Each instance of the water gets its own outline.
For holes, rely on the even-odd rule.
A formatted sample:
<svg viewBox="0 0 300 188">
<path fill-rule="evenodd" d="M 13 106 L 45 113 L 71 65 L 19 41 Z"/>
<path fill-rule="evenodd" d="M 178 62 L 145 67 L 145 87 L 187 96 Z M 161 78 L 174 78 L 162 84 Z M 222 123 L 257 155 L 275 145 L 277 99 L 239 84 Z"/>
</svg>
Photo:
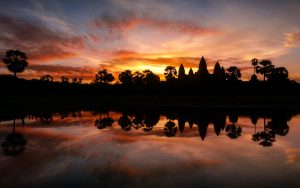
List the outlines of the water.
<svg viewBox="0 0 300 188">
<path fill-rule="evenodd" d="M 13 114 L 1 117 L 0 130 L 0 137 L 2 145 L 0 156 L 0 187 L 136 187 L 198 187 L 202 186 L 219 187 L 284 187 L 300 187 L 299 175 L 300 171 L 300 116 L 295 113 L 269 112 L 270 113 L 228 112 L 205 111 L 157 112 L 153 111 L 145 112 L 141 111 L 135 112 L 108 112 L 90 111 Z"/>
</svg>

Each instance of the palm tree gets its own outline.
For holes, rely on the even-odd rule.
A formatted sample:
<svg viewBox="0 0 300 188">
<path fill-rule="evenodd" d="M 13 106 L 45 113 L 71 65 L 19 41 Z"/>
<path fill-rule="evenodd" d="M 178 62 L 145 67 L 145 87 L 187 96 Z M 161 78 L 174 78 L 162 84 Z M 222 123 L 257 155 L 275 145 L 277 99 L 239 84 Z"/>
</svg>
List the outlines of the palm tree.
<svg viewBox="0 0 300 188">
<path fill-rule="evenodd" d="M 6 51 L 6 54 L 3 59 L 4 65 L 5 63 L 9 71 L 13 72 L 15 77 L 17 76 L 17 73 L 23 72 L 28 65 L 27 58 L 26 54 L 25 53 L 18 50 L 10 50 Z"/>
<path fill-rule="evenodd" d="M 173 66 L 167 66 L 164 71 L 164 75 L 167 81 L 169 81 L 174 80 L 177 76 L 177 71 L 175 67 Z"/>
<path fill-rule="evenodd" d="M 252 65 L 254 68 L 254 76 L 256 73 L 256 67 L 258 64 L 258 59 L 257 58 L 253 58 L 251 61 Z"/>
<path fill-rule="evenodd" d="M 270 60 L 265 59 L 261 61 L 260 61 L 258 66 L 256 68 L 256 72 L 257 72 L 263 75 L 264 80 L 265 82 L 266 78 L 269 78 L 271 74 L 274 69 L 274 66 Z"/>
</svg>

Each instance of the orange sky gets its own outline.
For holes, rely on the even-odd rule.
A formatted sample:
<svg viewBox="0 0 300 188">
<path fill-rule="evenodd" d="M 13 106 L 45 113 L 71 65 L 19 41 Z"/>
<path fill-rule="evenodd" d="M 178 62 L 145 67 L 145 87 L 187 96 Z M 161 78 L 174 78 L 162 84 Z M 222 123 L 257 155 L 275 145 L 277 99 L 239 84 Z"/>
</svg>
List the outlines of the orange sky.
<svg viewBox="0 0 300 188">
<path fill-rule="evenodd" d="M 0 2 L 0 51 L 1 57 L 7 49 L 13 48 L 26 52 L 29 58 L 29 66 L 25 72 L 19 75 L 25 78 L 38 78 L 42 75 L 47 74 L 53 75 L 55 79 L 59 81 L 60 76 L 77 77 L 83 77 L 86 82 L 91 82 L 97 70 L 105 68 L 116 75 L 120 72 L 127 69 L 138 71 L 149 69 L 162 76 L 164 68 L 168 65 L 178 66 L 182 63 L 188 68 L 197 68 L 201 55 L 207 59 L 209 69 L 211 70 L 217 59 L 225 68 L 234 65 L 242 68 L 242 79 L 248 79 L 252 72 L 250 60 L 255 57 L 260 59 L 265 58 L 271 59 L 276 66 L 285 66 L 288 70 L 292 79 L 300 80 L 299 48 L 300 34 L 299 15 L 300 5 L 299 1 L 247 1 L 159 1 L 153 2 L 142 0 L 137 2 L 116 0 L 108 1 L 104 0 L 87 3 L 80 1 L 72 2 L 48 1 L 38 1 Z M 0 68 L 0 74 L 10 74 L 1 63 Z"/>
</svg>

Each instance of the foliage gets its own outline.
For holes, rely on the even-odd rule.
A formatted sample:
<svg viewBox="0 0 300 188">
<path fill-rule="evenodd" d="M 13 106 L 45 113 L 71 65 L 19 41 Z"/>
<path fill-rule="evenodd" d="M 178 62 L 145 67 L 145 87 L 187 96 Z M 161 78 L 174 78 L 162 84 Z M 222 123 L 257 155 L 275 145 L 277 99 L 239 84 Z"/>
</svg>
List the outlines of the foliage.
<svg viewBox="0 0 300 188">
<path fill-rule="evenodd" d="M 108 84 L 115 80 L 114 76 L 105 69 L 101 70 L 95 75 L 95 78 L 94 83 L 97 83 Z"/>
<path fill-rule="evenodd" d="M 24 52 L 17 50 L 7 50 L 5 56 L 3 59 L 4 65 L 5 63 L 9 71 L 13 72 L 15 77 L 16 77 L 17 73 L 23 72 L 28 65 L 27 58 L 26 54 Z"/>
<path fill-rule="evenodd" d="M 175 78 L 177 77 L 177 71 L 175 67 L 173 66 L 167 66 L 164 71 L 164 75 L 167 81 L 171 81 L 176 79 Z"/>
</svg>

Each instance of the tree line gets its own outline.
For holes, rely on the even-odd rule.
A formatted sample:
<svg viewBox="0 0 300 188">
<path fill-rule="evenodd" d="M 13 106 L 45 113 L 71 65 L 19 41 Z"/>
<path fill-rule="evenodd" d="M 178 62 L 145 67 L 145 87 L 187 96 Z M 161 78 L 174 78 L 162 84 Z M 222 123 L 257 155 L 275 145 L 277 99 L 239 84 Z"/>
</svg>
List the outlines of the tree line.
<svg viewBox="0 0 300 188">
<path fill-rule="evenodd" d="M 217 60 L 212 74 L 210 74 L 207 67 L 207 63 L 203 55 L 199 63 L 198 69 L 195 73 L 191 67 L 186 75 L 185 69 L 183 64 L 180 65 L 178 70 L 173 66 L 167 66 L 164 70 L 164 75 L 166 82 L 173 82 L 177 80 L 182 82 L 195 81 L 205 82 L 209 81 L 220 82 L 228 80 L 229 81 L 237 81 L 241 79 L 241 70 L 236 66 L 231 66 L 225 70 L 225 69 Z M 275 67 L 271 61 L 267 59 L 264 59 L 260 61 L 256 58 L 252 58 L 251 62 L 254 71 L 250 81 L 258 81 L 257 74 L 261 74 L 263 77 L 263 81 L 273 81 L 280 82 L 288 80 L 288 70 L 284 67 Z M 132 72 L 131 70 L 125 70 L 118 75 L 118 80 L 124 85 L 157 85 L 160 81 L 160 77 L 150 70 Z M 13 72 L 16 78 L 18 72 L 19 73 L 23 72 L 28 65 L 27 57 L 25 53 L 18 50 L 8 50 L 3 58 L 3 62 L 7 67 L 9 71 Z M 109 84 L 116 80 L 112 73 L 109 73 L 107 69 L 103 69 L 98 71 L 92 83 L 95 84 Z M 83 79 L 81 78 L 69 78 L 65 76 L 61 76 L 61 83 L 82 83 Z M 52 82 L 54 78 L 50 75 L 42 75 L 39 80 Z"/>
<path fill-rule="evenodd" d="M 270 60 L 264 59 L 260 60 L 253 58 L 249 63 L 253 68 L 253 74 L 249 81 L 241 80 L 242 76 L 240 67 L 232 66 L 225 68 L 217 61 L 214 66 L 212 73 L 208 71 L 207 63 L 204 57 L 200 58 L 198 68 L 195 72 L 191 67 L 187 72 L 183 64 L 180 65 L 178 69 L 173 66 L 166 66 L 164 73 L 165 80 L 161 80 L 159 76 L 150 70 L 138 71 L 125 70 L 119 73 L 116 77 L 106 69 L 99 70 L 95 75 L 91 83 L 83 83 L 83 78 L 79 77 L 67 77 L 62 74 L 60 82 L 54 81 L 54 78 L 49 74 L 41 76 L 40 79 L 33 79 L 27 81 L 23 79 L 16 79 L 17 74 L 23 72 L 28 65 L 26 53 L 16 50 L 8 50 L 3 60 L 8 69 L 14 73 L 15 79 L 0 76 L 0 87 L 7 88 L 6 92 L 17 93 L 22 90 L 33 93 L 56 93 L 61 94 L 66 93 L 89 94 L 96 94 L 96 93 L 121 95 L 125 94 L 144 95 L 152 94 L 159 95 L 297 95 L 300 91 L 299 84 L 294 81 L 289 80 L 288 71 L 285 67 L 276 67 Z"/>
</svg>

